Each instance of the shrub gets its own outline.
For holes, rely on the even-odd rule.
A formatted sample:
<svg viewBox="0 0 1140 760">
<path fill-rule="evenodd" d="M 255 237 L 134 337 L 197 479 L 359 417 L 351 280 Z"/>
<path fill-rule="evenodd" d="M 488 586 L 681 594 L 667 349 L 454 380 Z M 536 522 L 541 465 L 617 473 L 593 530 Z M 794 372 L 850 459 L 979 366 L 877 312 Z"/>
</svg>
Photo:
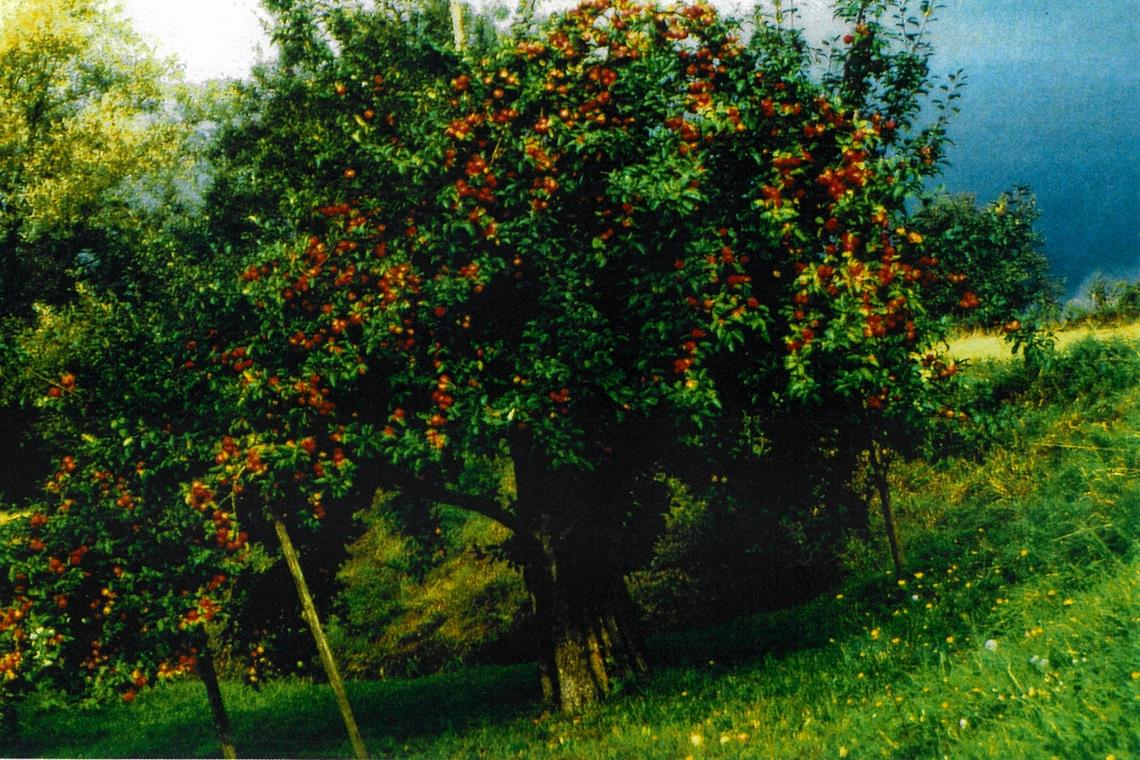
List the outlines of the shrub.
<svg viewBox="0 0 1140 760">
<path fill-rule="evenodd" d="M 363 514 L 368 530 L 348 548 L 350 557 L 337 576 L 345 586 L 337 599 L 340 613 L 331 631 L 348 673 L 366 678 L 434 672 L 471 660 L 518 628 L 529 604 L 519 573 L 500 558 L 499 546 L 506 538 L 506 530 L 488 520 L 445 508 L 437 509 L 425 526 L 408 525 L 400 516 L 382 505 Z"/>
</svg>

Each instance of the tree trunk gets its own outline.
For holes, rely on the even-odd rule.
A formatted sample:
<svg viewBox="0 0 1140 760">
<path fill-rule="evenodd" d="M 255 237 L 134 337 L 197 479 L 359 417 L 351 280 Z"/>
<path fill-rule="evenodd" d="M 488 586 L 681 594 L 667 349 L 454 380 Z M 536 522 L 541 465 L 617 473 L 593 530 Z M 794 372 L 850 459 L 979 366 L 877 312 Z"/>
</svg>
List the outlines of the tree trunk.
<svg viewBox="0 0 1140 760">
<path fill-rule="evenodd" d="M 197 671 L 205 687 L 222 756 L 228 760 L 235 760 L 237 756 L 235 746 L 233 742 L 231 726 L 223 699 L 211 649 L 207 647 L 203 647 L 199 654 L 197 661 Z"/>
<path fill-rule="evenodd" d="M 878 443 L 872 442 L 870 448 L 870 459 L 872 467 L 872 476 L 878 493 L 884 525 L 888 540 L 892 561 L 897 579 L 902 579 L 904 572 L 904 566 L 905 562 L 899 540 L 897 528 L 892 509 L 888 477 L 889 463 L 880 448 Z"/>
<path fill-rule="evenodd" d="M 326 637 L 323 631 L 318 614 L 303 573 L 298 556 L 284 523 L 277 515 L 271 513 L 283 554 L 295 583 L 302 605 L 303 614 L 310 627 L 321 661 L 332 688 L 356 757 L 363 760 L 369 756 L 357 725 L 345 687 Z"/>
<path fill-rule="evenodd" d="M 544 698 L 561 709 L 572 713 L 600 700 L 621 681 L 646 674 L 647 665 L 633 630 L 633 606 L 618 563 L 620 530 L 607 523 L 606 516 L 614 513 L 600 497 L 585 486 L 581 476 L 554 471 L 528 446 L 512 445 L 517 495 L 517 514 L 536 527 L 517 541 L 524 578 L 533 600 L 540 631 L 539 664 Z"/>
<path fill-rule="evenodd" d="M 524 575 L 528 589 L 532 594 L 541 632 L 540 649 L 540 670 L 544 697 L 564 711 L 574 712 L 598 701 L 614 689 L 617 682 L 637 677 L 647 672 L 646 662 L 638 644 L 630 632 L 631 606 L 623 579 L 602 562 L 586 567 L 557 560 L 524 568 Z"/>
</svg>

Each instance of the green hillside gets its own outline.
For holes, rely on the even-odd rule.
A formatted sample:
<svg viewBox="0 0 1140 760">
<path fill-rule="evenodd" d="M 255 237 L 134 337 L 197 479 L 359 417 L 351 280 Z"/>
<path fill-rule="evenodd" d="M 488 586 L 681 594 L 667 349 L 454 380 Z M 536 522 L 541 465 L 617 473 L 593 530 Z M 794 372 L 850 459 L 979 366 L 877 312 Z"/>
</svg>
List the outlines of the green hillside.
<svg viewBox="0 0 1140 760">
<path fill-rule="evenodd" d="M 1046 372 L 1029 377 L 1018 362 L 974 365 L 973 388 L 1016 394 L 1009 414 L 980 455 L 906 464 L 896 470 L 894 486 L 908 564 L 906 578 L 895 581 L 883 543 L 874 535 L 848 547 L 849 581 L 834 593 L 784 612 L 740 619 L 719 627 L 657 637 L 650 642 L 657 673 L 647 682 L 626 684 L 616 698 L 575 718 L 542 712 L 531 667 L 475 668 L 428 678 L 355 684 L 352 692 L 370 748 L 381 756 L 574 758 L 687 757 L 1049 757 L 1126 758 L 1140 755 L 1140 563 L 1136 550 L 1140 516 L 1140 355 L 1133 343 L 1085 341 L 1060 354 Z M 216 752 L 200 686 L 192 681 L 144 692 L 134 704 L 76 712 L 30 708 L 21 716 L 28 742 L 15 753 L 49 756 L 207 756 Z M 346 756 L 349 752 L 325 686 L 289 680 L 257 690 L 228 685 L 239 752 L 247 755 Z"/>
</svg>

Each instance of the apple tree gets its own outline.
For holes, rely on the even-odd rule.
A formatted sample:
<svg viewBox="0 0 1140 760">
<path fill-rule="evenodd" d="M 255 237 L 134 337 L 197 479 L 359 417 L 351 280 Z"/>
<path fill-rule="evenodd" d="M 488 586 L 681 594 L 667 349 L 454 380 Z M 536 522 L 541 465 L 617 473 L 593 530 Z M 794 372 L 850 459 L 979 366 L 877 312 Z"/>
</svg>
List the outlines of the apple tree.
<svg viewBox="0 0 1140 760">
<path fill-rule="evenodd" d="M 258 565 L 259 554 L 230 520 L 229 506 L 213 498 L 194 477 L 216 437 L 218 410 L 203 399 L 204 378 L 172 363 L 185 346 L 180 329 L 190 317 L 175 298 L 205 271 L 183 267 L 167 280 L 168 296 L 148 306 L 83 296 L 71 306 L 40 310 L 36 328 L 19 336 L 26 374 L 20 385 L 37 390 L 33 403 L 46 421 L 41 430 L 46 450 L 53 452 L 56 464 L 38 496 L 19 506 L 2 528 L 3 603 L 23 614 L 6 620 L 0 635 L 0 655 L 9 664 L 4 683 L 13 691 L 49 687 L 97 697 L 117 696 L 131 702 L 143 686 L 187 673 L 197 673 L 204 680 L 224 748 L 229 734 L 211 653 L 241 605 L 237 579 Z"/>
<path fill-rule="evenodd" d="M 926 78 L 924 53 L 897 49 L 895 36 L 872 12 L 885 4 L 858 4 L 840 78 L 817 79 L 800 35 L 762 21 L 750 34 L 706 4 L 668 6 L 591 0 L 483 56 L 426 55 L 412 43 L 364 48 L 346 45 L 306 85 L 335 107 L 335 119 L 323 118 L 319 168 L 329 180 L 298 235 L 266 236 L 239 274 L 257 329 L 223 346 L 200 343 L 184 361 L 212 368 L 209 383 L 241 412 L 222 441 L 206 486 L 219 497 L 259 502 L 291 522 L 319 524 L 337 502 L 380 486 L 487 515 L 512 531 L 509 555 L 522 569 L 543 631 L 541 661 L 545 689 L 563 708 L 579 709 L 646 667 L 630 619 L 625 580 L 630 542 L 663 508 L 652 477 L 732 415 L 837 400 L 854 425 L 921 413 L 925 387 L 945 367 L 921 351 L 930 340 L 918 290 L 937 271 L 908 222 L 905 203 L 937 167 L 943 125 L 917 123 Z M 510 478 L 492 477 L 503 459 L 510 463 Z"/>
<path fill-rule="evenodd" d="M 1042 252 L 1043 238 L 1033 227 L 1040 215 L 1034 196 L 1028 188 L 1018 187 L 981 207 L 971 195 L 940 196 L 922 207 L 915 215 L 916 226 L 926 235 L 928 254 L 940 260 L 947 274 L 927 298 L 930 309 L 936 313 L 950 315 L 959 324 L 982 327 L 1002 326 L 1015 333 L 1020 318 L 1039 315 L 1055 305 L 1058 295 L 1057 283 L 1050 277 L 1048 261 Z"/>
</svg>

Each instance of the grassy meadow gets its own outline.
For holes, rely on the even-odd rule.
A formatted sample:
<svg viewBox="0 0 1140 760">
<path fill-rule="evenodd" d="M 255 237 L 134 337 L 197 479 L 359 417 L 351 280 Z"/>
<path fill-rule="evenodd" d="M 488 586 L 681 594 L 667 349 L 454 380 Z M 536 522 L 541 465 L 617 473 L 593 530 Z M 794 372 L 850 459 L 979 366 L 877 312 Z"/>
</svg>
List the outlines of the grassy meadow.
<svg viewBox="0 0 1140 760">
<path fill-rule="evenodd" d="M 847 548 L 848 580 L 827 595 L 795 608 L 649 640 L 654 675 L 644 682 L 625 684 L 614 699 L 577 717 L 543 713 L 532 666 L 471 668 L 432 677 L 349 684 L 369 750 L 378 756 L 420 758 L 1095 758 L 1140 758 L 1140 387 L 1139 326 L 1108 336 L 1067 344 L 1046 375 L 1028 376 L 1017 361 L 987 361 L 1009 350 L 992 351 L 984 337 L 966 336 L 958 353 L 973 359 L 967 371 L 975 392 L 1012 398 L 1012 405 L 980 450 L 931 462 L 900 463 L 894 473 L 896 507 L 907 559 L 907 575 L 896 581 L 879 528 Z M 201 757 L 216 754 L 204 692 L 198 682 L 186 681 L 144 692 L 134 703 L 78 710 L 28 706 L 21 716 L 23 742 L 3 749 L 13 755 L 85 757 Z M 235 683 L 225 685 L 239 756 L 350 757 L 328 688 L 293 680 L 267 684 L 259 692 Z"/>
</svg>

